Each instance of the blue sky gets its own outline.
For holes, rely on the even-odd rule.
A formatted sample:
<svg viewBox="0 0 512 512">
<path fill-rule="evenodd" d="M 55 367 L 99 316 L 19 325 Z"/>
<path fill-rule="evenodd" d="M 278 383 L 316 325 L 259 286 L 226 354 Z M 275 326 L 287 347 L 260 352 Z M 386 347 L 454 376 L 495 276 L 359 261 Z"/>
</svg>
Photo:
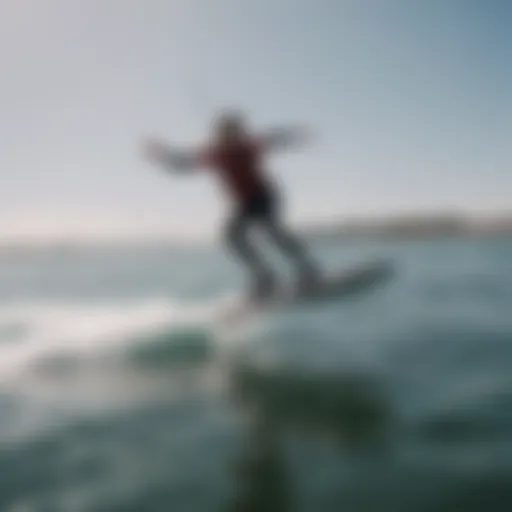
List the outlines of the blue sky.
<svg viewBox="0 0 512 512">
<path fill-rule="evenodd" d="M 0 88 L 0 235 L 38 236 L 191 236 L 212 235 L 228 211 L 216 183 L 206 175 L 187 179 L 168 177 L 140 159 L 139 144 L 145 134 L 158 134 L 185 146 L 201 141 L 207 133 L 209 118 L 216 107 L 232 105 L 246 109 L 256 129 L 285 124 L 305 125 L 315 131 L 316 138 L 311 147 L 270 160 L 269 167 L 288 192 L 288 216 L 294 223 L 348 216 L 459 209 L 482 213 L 510 207 L 512 193 L 512 159 L 510 149 L 512 119 L 512 3 L 504 0 L 6 0 L 0 4 L 0 61 L 3 67 Z"/>
</svg>

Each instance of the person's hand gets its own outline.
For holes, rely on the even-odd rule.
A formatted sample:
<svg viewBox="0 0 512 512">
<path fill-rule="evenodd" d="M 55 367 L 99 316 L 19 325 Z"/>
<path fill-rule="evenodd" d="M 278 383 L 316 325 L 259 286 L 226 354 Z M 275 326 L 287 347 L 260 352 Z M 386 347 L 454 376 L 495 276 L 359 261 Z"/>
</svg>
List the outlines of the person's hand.
<svg viewBox="0 0 512 512">
<path fill-rule="evenodd" d="M 168 148 L 166 144 L 159 140 L 155 138 L 147 138 L 143 143 L 143 154 L 145 158 L 156 163 L 161 163 L 167 159 L 168 153 Z"/>
<path fill-rule="evenodd" d="M 313 129 L 312 131 L 311 129 L 304 127 L 300 127 L 295 129 L 291 132 L 294 139 L 300 144 L 307 144 L 312 142 L 314 137 Z"/>
</svg>

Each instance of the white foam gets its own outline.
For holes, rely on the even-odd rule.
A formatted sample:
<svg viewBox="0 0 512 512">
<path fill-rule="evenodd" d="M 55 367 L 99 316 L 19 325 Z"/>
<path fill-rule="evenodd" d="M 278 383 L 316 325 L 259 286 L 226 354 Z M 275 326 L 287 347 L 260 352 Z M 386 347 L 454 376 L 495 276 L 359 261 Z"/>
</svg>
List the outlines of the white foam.
<svg viewBox="0 0 512 512">
<path fill-rule="evenodd" d="M 189 304 L 163 297 L 136 302 L 96 302 L 92 303 L 76 302 L 32 302 L 7 305 L 0 313 L 0 331 L 13 325 L 20 325 L 24 328 L 14 341 L 5 341 L 0 344 L 0 381 L 12 374 L 19 374 L 23 369 L 37 361 L 53 355 L 72 355 L 78 357 L 98 357 L 124 346 L 135 338 L 160 330 L 193 323 L 206 322 L 212 308 L 212 304 Z"/>
</svg>

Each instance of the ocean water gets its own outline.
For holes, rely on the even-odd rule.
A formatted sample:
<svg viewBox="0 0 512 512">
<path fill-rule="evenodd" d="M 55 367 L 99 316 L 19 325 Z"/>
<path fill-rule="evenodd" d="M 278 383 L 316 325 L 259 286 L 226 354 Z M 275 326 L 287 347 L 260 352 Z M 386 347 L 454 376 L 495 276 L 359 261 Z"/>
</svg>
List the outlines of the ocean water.
<svg viewBox="0 0 512 512">
<path fill-rule="evenodd" d="M 84 248 L 74 251 L 4 254 L 0 256 L 0 506 L 1 512 L 64 511 L 146 512 L 273 511 L 335 512 L 512 511 L 512 240 L 481 239 L 372 243 L 325 242 L 314 247 L 327 272 L 377 257 L 389 257 L 396 263 L 396 276 L 388 285 L 357 297 L 255 318 L 233 328 L 216 323 L 219 308 L 244 285 L 239 268 L 218 249 L 153 247 Z"/>
</svg>

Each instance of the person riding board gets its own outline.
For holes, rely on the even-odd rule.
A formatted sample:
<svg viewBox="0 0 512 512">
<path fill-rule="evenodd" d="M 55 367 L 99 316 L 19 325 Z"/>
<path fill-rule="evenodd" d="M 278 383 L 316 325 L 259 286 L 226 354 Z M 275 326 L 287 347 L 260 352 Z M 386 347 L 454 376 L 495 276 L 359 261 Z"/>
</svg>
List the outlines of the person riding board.
<svg viewBox="0 0 512 512">
<path fill-rule="evenodd" d="M 146 156 L 152 161 L 178 172 L 190 171 L 201 168 L 207 168 L 213 171 L 220 179 L 234 203 L 234 211 L 225 224 L 225 238 L 227 246 L 248 268 L 252 277 L 251 298 L 262 299 L 272 293 L 277 283 L 274 273 L 261 255 L 252 244 L 249 238 L 251 228 L 257 224 L 264 229 L 279 249 L 296 265 L 299 275 L 299 285 L 301 289 L 313 287 L 319 278 L 318 268 L 309 255 L 303 243 L 285 227 L 280 214 L 281 200 L 276 186 L 264 170 L 263 157 L 271 151 L 290 147 L 304 142 L 305 134 L 297 130 L 276 130 L 260 136 L 250 135 L 244 116 L 237 111 L 225 111 L 214 120 L 212 137 L 207 146 L 196 151 L 181 151 L 170 148 L 167 144 L 154 139 L 147 140 L 145 147 Z"/>
</svg>

